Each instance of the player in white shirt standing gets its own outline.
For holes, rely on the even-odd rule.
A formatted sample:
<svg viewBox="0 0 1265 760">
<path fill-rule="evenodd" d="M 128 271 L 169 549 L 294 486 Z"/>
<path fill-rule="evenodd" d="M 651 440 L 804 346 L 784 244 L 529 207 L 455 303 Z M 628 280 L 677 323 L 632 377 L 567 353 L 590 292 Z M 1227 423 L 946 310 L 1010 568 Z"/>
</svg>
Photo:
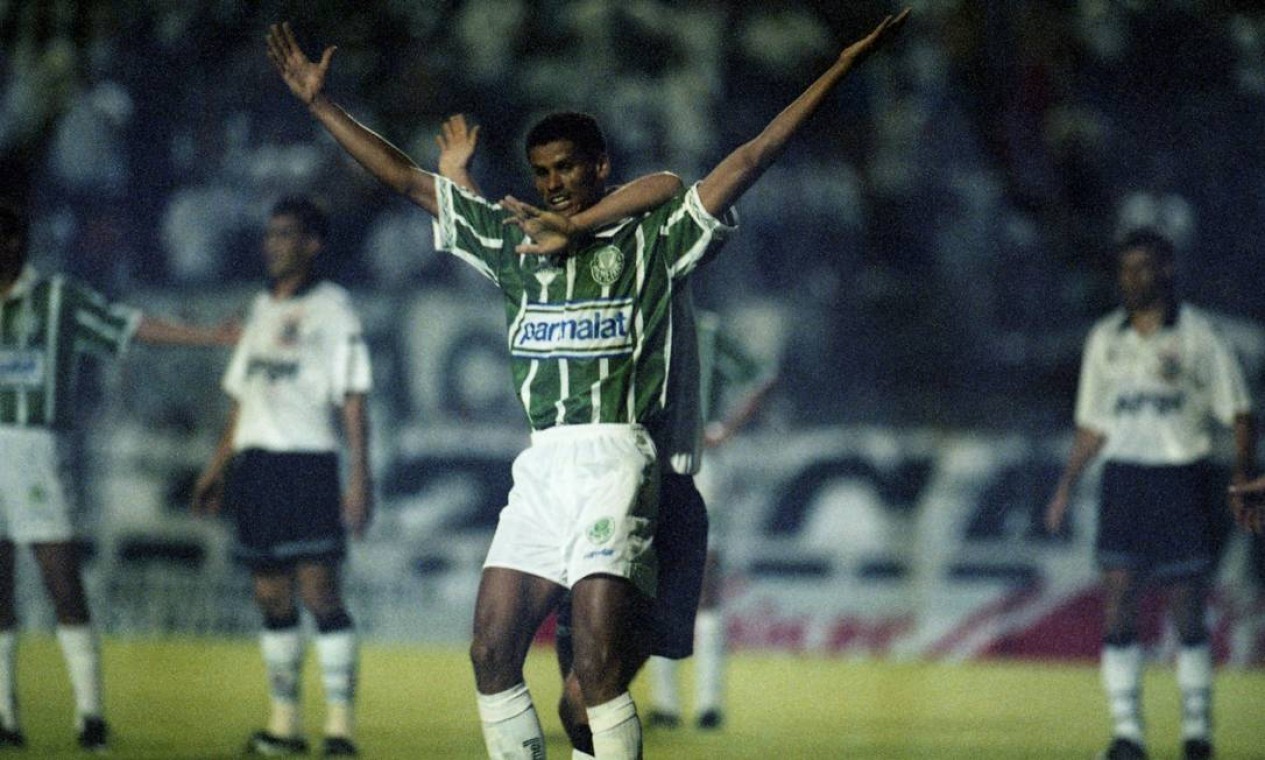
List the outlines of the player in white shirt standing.
<svg viewBox="0 0 1265 760">
<path fill-rule="evenodd" d="M 1176 677 L 1181 691 L 1183 752 L 1187 760 L 1212 757 L 1211 700 L 1213 665 L 1205 616 L 1208 578 L 1214 566 L 1213 522 L 1224 507 L 1214 496 L 1225 491 L 1211 480 L 1212 422 L 1233 428 L 1235 444 L 1233 483 L 1246 483 L 1255 466 L 1255 427 L 1244 374 L 1230 347 L 1202 312 L 1175 297 L 1173 245 L 1154 231 L 1140 230 L 1129 235 L 1117 249 L 1118 281 L 1123 306 L 1095 324 L 1086 341 L 1076 404 L 1076 432 L 1069 457 L 1045 516 L 1047 529 L 1056 533 L 1063 525 L 1073 487 L 1088 464 L 1099 454 L 1104 458 L 1096 551 L 1106 593 L 1105 628 L 1101 673 L 1114 725 L 1113 740 L 1102 756 L 1108 760 L 1147 758 L 1139 696 L 1144 658 L 1137 633 L 1137 602 L 1145 583 L 1152 580 L 1168 587 L 1170 613 L 1180 640 Z"/>
<path fill-rule="evenodd" d="M 232 512 L 238 529 L 234 555 L 252 571 L 255 600 L 264 620 L 260 643 L 271 692 L 272 713 L 266 729 L 251 736 L 247 751 L 268 755 L 306 754 L 299 695 L 303 648 L 298 599 L 313 617 L 317 633 L 315 643 L 326 695 L 325 756 L 354 756 L 353 706 L 358 656 L 354 625 L 342 598 L 339 567 L 345 554 L 345 534 L 362 535 L 372 514 L 372 481 L 369 460 L 367 395 L 371 385 L 369 356 L 359 320 L 344 288 L 312 278 L 312 262 L 324 247 L 327 223 L 324 212 L 307 198 L 283 198 L 272 208 L 263 243 L 270 287 L 257 296 L 222 383 L 233 403 L 220 445 L 195 486 L 194 507 L 198 512 L 217 512 L 222 505 Z M 340 450 L 346 450 L 346 483 L 340 488 Z"/>
</svg>

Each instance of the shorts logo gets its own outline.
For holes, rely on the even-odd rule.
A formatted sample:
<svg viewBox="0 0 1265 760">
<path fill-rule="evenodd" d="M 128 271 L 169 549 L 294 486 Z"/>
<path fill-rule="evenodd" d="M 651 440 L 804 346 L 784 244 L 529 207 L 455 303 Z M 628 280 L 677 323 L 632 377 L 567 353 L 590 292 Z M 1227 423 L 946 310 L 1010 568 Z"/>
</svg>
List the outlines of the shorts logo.
<svg viewBox="0 0 1265 760">
<path fill-rule="evenodd" d="M 608 245 L 595 252 L 590 267 L 590 271 L 593 281 L 600 285 L 608 286 L 614 283 L 623 272 L 624 264 L 624 255 L 618 248 L 612 245 Z"/>
<path fill-rule="evenodd" d="M 605 517 L 599 519 L 590 526 L 587 532 L 587 536 L 590 542 L 594 544 L 601 544 L 605 543 L 611 539 L 614 533 L 614 522 L 611 518 Z"/>
<path fill-rule="evenodd" d="M 632 352 L 634 345 L 632 330 L 633 310 L 632 300 L 628 298 L 548 304 L 528 304 L 512 324 L 510 334 L 510 349 L 513 356 L 520 358 L 544 359 L 559 358 L 597 358 L 626 355 Z"/>
</svg>

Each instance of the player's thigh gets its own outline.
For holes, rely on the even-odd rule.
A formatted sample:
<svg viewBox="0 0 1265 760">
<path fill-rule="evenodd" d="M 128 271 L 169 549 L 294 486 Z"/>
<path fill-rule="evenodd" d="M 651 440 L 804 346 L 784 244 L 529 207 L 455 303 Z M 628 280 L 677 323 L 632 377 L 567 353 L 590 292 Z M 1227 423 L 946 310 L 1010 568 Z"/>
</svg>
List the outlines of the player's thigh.
<svg viewBox="0 0 1265 760">
<path fill-rule="evenodd" d="M 32 551 L 47 591 L 53 602 L 59 623 L 68 624 L 86 623 L 89 615 L 80 567 L 78 546 L 70 541 L 32 544 Z"/>
<path fill-rule="evenodd" d="M 307 607 L 317 615 L 335 611 L 342 607 L 341 566 L 337 560 L 329 559 L 317 561 L 302 561 L 297 564 L 295 572 L 300 596 Z"/>
<path fill-rule="evenodd" d="M 584 578 L 572 588 L 572 629 L 575 667 L 583 683 L 586 679 L 586 669 L 608 673 L 615 669 L 619 671 L 619 677 L 626 685 L 649 654 L 650 638 L 647 623 L 650 619 L 650 600 L 625 578 L 593 574 Z"/>
<path fill-rule="evenodd" d="M 537 630 L 544 619 L 555 607 L 563 591 L 561 586 L 542 578 L 507 568 L 489 567 L 483 571 L 475 604 L 472 653 L 477 665 L 481 660 L 514 661 L 523 659 Z"/>
<path fill-rule="evenodd" d="M 258 606 L 265 614 L 275 616 L 288 615 L 294 611 L 295 577 L 293 568 L 285 566 L 267 566 L 254 568 L 251 573 L 253 595 Z"/>
</svg>

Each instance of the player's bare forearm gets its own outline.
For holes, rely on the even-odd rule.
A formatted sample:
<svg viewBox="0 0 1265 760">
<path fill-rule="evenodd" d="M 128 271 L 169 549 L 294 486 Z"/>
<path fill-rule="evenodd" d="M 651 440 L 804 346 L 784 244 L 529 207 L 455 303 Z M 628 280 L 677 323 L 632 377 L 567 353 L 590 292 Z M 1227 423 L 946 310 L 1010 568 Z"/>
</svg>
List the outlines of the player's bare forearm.
<svg viewBox="0 0 1265 760">
<path fill-rule="evenodd" d="M 1255 416 L 1250 413 L 1236 415 L 1233 425 L 1235 449 L 1234 477 L 1243 483 L 1256 475 L 1257 442 L 1257 425 Z"/>
<path fill-rule="evenodd" d="M 384 185 L 434 215 L 438 214 L 434 175 L 420 168 L 404 153 L 378 134 L 358 121 L 337 104 L 322 94 L 316 97 L 309 107 L 311 113 L 349 155 Z"/>
<path fill-rule="evenodd" d="M 1088 428 L 1078 427 L 1064 469 L 1056 487 L 1055 492 L 1047 506 L 1044 520 L 1047 530 L 1052 533 L 1058 533 L 1062 528 L 1065 518 L 1066 511 L 1070 502 L 1072 490 L 1086 467 L 1101 450 L 1107 439 L 1104 435 Z"/>
<path fill-rule="evenodd" d="M 1071 450 L 1058 486 L 1061 489 L 1069 491 L 1076 483 L 1087 466 L 1097 455 L 1101 450 L 1106 441 L 1105 435 L 1087 428 L 1077 427 Z"/>
<path fill-rule="evenodd" d="M 684 183 L 676 174 L 665 171 L 645 175 L 618 187 L 604 197 L 596 204 L 574 215 L 570 221 L 582 231 L 590 231 L 632 216 L 646 212 L 668 201 L 682 189 Z"/>
<path fill-rule="evenodd" d="M 503 199 L 502 204 L 513 214 L 506 222 L 520 227 L 529 237 L 515 249 L 521 254 L 550 255 L 563 253 L 593 230 L 627 217 L 646 212 L 671 199 L 684 185 L 678 176 L 669 172 L 659 172 L 641 177 L 616 189 L 594 205 L 570 217 L 544 210 L 510 196 Z"/>
<path fill-rule="evenodd" d="M 195 514 L 215 514 L 220 511 L 225 472 L 233 453 L 233 443 L 238 417 L 238 407 L 235 403 L 231 409 L 213 455 L 196 482 L 194 488 L 192 508 Z"/>
<path fill-rule="evenodd" d="M 357 121 L 331 100 L 324 91 L 325 80 L 336 48 L 332 46 L 325 48 L 319 61 L 311 61 L 300 47 L 288 23 L 271 26 L 266 39 L 268 57 L 293 95 L 305 104 L 321 124 L 352 157 L 381 182 L 433 214 L 437 213 L 433 176 L 417 167 L 413 161 L 387 141 Z"/>
<path fill-rule="evenodd" d="M 235 344 L 240 334 L 240 326 L 235 322 L 227 322 L 209 327 L 191 325 L 143 316 L 137 328 L 136 339 L 143 343 L 154 345 L 204 347 L 230 347 Z"/>
<path fill-rule="evenodd" d="M 724 213 L 764 172 L 782 153 L 788 141 L 817 110 L 834 88 L 855 68 L 895 35 L 908 18 L 910 12 L 908 8 L 895 17 L 888 16 L 868 35 L 845 49 L 838 59 L 796 99 L 772 120 L 757 137 L 739 147 L 717 165 L 701 183 L 699 192 L 703 207 L 714 216 Z"/>
<path fill-rule="evenodd" d="M 348 460 L 348 480 L 344 495 L 344 521 L 354 536 L 360 536 L 371 518 L 373 499 L 373 485 L 369 451 L 369 421 L 367 397 L 363 393 L 347 394 L 341 411 L 344 439 Z"/>
</svg>

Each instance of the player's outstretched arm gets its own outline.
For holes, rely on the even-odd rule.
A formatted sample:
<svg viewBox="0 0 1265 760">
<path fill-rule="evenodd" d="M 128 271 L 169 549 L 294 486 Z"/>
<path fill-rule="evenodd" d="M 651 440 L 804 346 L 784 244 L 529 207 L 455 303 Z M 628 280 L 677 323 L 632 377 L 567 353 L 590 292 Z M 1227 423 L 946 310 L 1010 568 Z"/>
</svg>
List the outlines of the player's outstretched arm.
<svg viewBox="0 0 1265 760">
<path fill-rule="evenodd" d="M 326 47 L 319 61 L 310 60 L 298 44 L 288 23 L 272 25 L 267 36 L 267 54 L 292 93 L 301 101 L 347 153 L 384 184 L 435 216 L 438 212 L 433 175 L 421 169 L 405 154 L 382 137 L 357 121 L 324 93 L 325 80 L 336 46 Z"/>
<path fill-rule="evenodd" d="M 229 347 L 234 346 L 241 332 L 240 324 L 231 320 L 212 326 L 206 327 L 191 325 L 159 319 L 143 315 L 136 331 L 136 339 L 144 343 L 155 345 L 203 347 Z"/>
<path fill-rule="evenodd" d="M 760 134 L 731 153 L 716 166 L 700 184 L 699 194 L 703 207 L 714 216 L 722 215 L 763 173 L 783 151 L 787 142 L 808 118 L 812 116 L 832 90 L 856 67 L 896 36 L 910 15 L 910 10 L 906 9 L 896 16 L 888 16 L 867 36 L 848 46 L 834 63 L 794 101 L 772 120 Z"/>
<path fill-rule="evenodd" d="M 565 252 L 569 247 L 591 231 L 633 215 L 643 213 L 666 202 L 682 189 L 683 183 L 680 177 L 670 172 L 658 172 L 638 178 L 613 190 L 594 205 L 569 217 L 541 209 L 510 196 L 503 199 L 502 204 L 512 212 L 509 223 L 520 227 L 529 237 L 515 249 L 521 254 L 552 255 Z"/>
</svg>

